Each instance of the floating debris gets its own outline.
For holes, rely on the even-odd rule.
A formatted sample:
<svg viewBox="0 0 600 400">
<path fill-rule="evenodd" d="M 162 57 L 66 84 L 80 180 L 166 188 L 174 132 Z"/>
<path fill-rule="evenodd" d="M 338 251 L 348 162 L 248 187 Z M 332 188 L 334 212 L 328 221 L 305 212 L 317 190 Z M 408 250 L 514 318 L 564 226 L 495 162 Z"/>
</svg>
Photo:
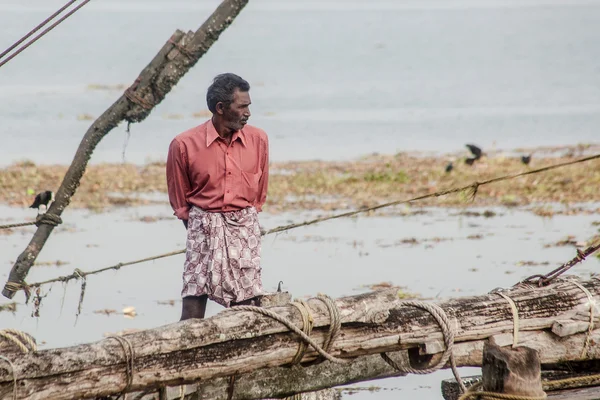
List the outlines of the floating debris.
<svg viewBox="0 0 600 400">
<path fill-rule="evenodd" d="M 157 300 L 157 304 L 160 305 L 166 305 L 173 306 L 177 303 L 182 301 L 180 300 Z"/>
<path fill-rule="evenodd" d="M 88 84 L 87 86 L 87 90 L 104 90 L 109 91 L 114 90 L 112 91 L 120 90 L 124 90 L 128 87 L 127 86 L 126 84 L 115 84 L 111 85 L 107 84 Z"/>
<path fill-rule="evenodd" d="M 137 314 L 135 308 L 136 307 L 130 306 L 123 308 L 122 312 L 125 317 L 128 318 L 134 318 Z"/>
<path fill-rule="evenodd" d="M 197 118 L 207 118 L 212 116 L 212 113 L 208 110 L 202 110 L 192 114 L 192 117 Z"/>
<path fill-rule="evenodd" d="M 467 236 L 467 239 L 472 240 L 479 240 L 483 239 L 483 235 L 481 234 L 475 234 Z"/>
<path fill-rule="evenodd" d="M 550 262 L 546 261 L 542 262 L 528 261 L 518 261 L 515 265 L 519 267 L 524 266 L 546 266 L 550 265 Z"/>
<path fill-rule="evenodd" d="M 54 261 L 38 261 L 33 264 L 33 266 L 55 266 L 59 267 L 63 265 L 66 265 L 71 264 L 68 261 L 58 260 Z"/>
<path fill-rule="evenodd" d="M 80 114 L 77 116 L 77 120 L 84 121 L 94 120 L 96 118 L 92 116 L 92 115 L 84 113 L 82 114 Z"/>
<path fill-rule="evenodd" d="M 163 114 L 163 118 L 165 119 L 176 120 L 180 120 L 185 118 L 184 115 L 180 114 Z"/>
<path fill-rule="evenodd" d="M 92 311 L 96 314 L 103 314 L 109 316 L 117 313 L 117 311 L 113 309 L 100 309 L 102 310 L 98 310 Z"/>
<path fill-rule="evenodd" d="M 11 312 L 15 313 L 17 309 L 17 303 L 15 302 L 11 302 L 13 303 L 1 304 L 0 305 L 0 312 L 6 311 L 7 312 Z"/>
<path fill-rule="evenodd" d="M 546 244 L 545 243 L 544 248 L 555 247 L 571 246 L 575 246 L 578 242 L 575 240 L 575 236 L 571 235 L 570 235 L 563 239 L 558 241 L 554 243 Z"/>
</svg>

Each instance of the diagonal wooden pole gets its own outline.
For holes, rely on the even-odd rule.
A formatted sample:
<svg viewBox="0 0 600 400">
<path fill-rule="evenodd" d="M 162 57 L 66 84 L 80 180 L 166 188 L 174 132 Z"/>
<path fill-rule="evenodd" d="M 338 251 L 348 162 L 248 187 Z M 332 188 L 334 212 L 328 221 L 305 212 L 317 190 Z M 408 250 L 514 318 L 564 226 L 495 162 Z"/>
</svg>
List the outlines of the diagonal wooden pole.
<svg viewBox="0 0 600 400">
<path fill-rule="evenodd" d="M 130 123 L 142 121 L 149 115 L 153 108 L 163 100 L 168 93 L 210 48 L 248 2 L 248 0 L 224 0 L 198 30 L 185 33 L 176 31 L 148 65 L 142 71 L 132 86 L 93 123 L 84 136 L 56 195 L 56 200 L 47 211 L 48 217 L 42 219 L 38 224 L 38 228 L 26 249 L 22 252 L 13 266 L 1 295 L 11 299 L 17 291 L 25 286 L 25 278 L 55 226 L 60 220 L 60 216 L 68 205 L 79 184 L 94 150 L 104 136 L 124 120 Z"/>
</svg>

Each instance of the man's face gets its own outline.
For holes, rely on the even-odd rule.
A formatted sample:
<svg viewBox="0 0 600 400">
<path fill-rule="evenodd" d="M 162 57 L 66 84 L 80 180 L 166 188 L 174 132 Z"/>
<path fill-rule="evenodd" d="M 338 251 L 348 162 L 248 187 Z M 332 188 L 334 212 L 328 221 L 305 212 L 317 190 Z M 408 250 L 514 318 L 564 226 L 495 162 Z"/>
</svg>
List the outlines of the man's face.
<svg viewBox="0 0 600 400">
<path fill-rule="evenodd" d="M 222 116 L 225 123 L 225 126 L 235 132 L 243 128 L 251 115 L 249 108 L 251 102 L 249 92 L 243 92 L 238 89 L 236 89 L 233 96 L 233 100 L 229 107 L 225 106 L 222 107 Z"/>
</svg>

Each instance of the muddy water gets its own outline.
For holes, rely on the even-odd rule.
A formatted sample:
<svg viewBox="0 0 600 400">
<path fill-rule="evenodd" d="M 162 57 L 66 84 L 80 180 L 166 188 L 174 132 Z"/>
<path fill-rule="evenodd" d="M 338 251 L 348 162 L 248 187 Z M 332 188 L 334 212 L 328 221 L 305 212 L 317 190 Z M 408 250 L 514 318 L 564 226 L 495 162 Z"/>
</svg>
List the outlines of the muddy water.
<svg viewBox="0 0 600 400">
<path fill-rule="evenodd" d="M 266 237 L 263 244 L 264 283 L 267 290 L 274 290 L 281 279 L 284 283 L 283 287 L 297 297 L 315 295 L 320 292 L 336 297 L 360 293 L 373 284 L 388 282 L 427 298 L 443 298 L 481 294 L 497 287 L 507 287 L 528 275 L 547 271 L 574 256 L 574 246 L 547 246 L 574 234 L 576 240 L 585 241 L 599 230 L 592 223 L 600 220 L 600 215 L 556 216 L 550 219 L 541 218 L 525 210 L 494 208 L 494 217 L 466 216 L 461 209 L 431 209 L 398 209 L 407 215 L 362 217 L 336 220 Z M 74 282 L 44 287 L 40 318 L 31 318 L 32 306 L 24 304 L 24 295 L 16 295 L 17 313 L 0 312 L 0 326 L 20 329 L 33 334 L 44 348 L 70 345 L 102 339 L 104 334 L 130 329 L 152 328 L 177 321 L 180 313 L 179 297 L 183 254 L 89 277 L 81 314 L 76 318 L 79 284 Z M 91 270 L 184 247 L 184 226 L 171 217 L 170 207 L 166 204 L 146 207 L 117 209 L 101 214 L 69 209 L 62 217 L 67 222 L 56 229 L 40 255 L 39 262 L 52 264 L 33 267 L 27 280 L 33 282 L 71 273 L 74 269 Z M 426 376 L 413 376 L 354 385 L 363 387 L 376 386 L 379 390 L 363 391 L 344 397 L 355 399 L 395 399 L 399 398 L 440 399 L 439 381 L 451 375 L 448 370 Z M 0 279 L 4 283 L 12 263 L 30 240 L 34 228 L 24 228 L 0 237 Z M 316 213 L 277 215 L 262 214 L 262 224 L 268 228 L 316 217 Z M 1 206 L 0 223 L 26 220 L 32 217 L 31 211 Z M 586 277 L 599 268 L 600 262 L 594 257 L 574 269 L 573 273 Z M 120 310 L 129 306 L 134 306 L 138 315 L 133 318 L 125 318 Z M 210 303 L 207 314 L 213 315 L 222 309 Z M 94 312 L 102 309 L 117 310 L 116 314 L 107 315 Z M 463 369 L 462 374 L 475 374 L 478 369 Z M 174 299 L 174 305 L 158 304 Z M 1 297 L 0 304 L 8 303 L 7 299 Z"/>
</svg>

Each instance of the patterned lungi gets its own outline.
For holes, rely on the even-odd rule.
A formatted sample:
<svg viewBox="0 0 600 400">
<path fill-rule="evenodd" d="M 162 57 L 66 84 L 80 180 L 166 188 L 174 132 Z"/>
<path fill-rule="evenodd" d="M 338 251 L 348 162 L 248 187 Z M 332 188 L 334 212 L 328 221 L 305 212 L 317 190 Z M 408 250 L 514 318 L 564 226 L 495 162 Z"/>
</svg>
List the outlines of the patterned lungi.
<svg viewBox="0 0 600 400">
<path fill-rule="evenodd" d="M 186 260 L 184 265 L 182 297 L 207 295 L 212 300 L 226 307 L 230 306 L 231 302 L 240 302 L 263 294 L 260 259 L 261 234 L 257 211 L 253 206 L 238 211 L 224 212 L 206 212 L 197 207 L 192 207 L 189 213 L 186 252 Z"/>
</svg>

